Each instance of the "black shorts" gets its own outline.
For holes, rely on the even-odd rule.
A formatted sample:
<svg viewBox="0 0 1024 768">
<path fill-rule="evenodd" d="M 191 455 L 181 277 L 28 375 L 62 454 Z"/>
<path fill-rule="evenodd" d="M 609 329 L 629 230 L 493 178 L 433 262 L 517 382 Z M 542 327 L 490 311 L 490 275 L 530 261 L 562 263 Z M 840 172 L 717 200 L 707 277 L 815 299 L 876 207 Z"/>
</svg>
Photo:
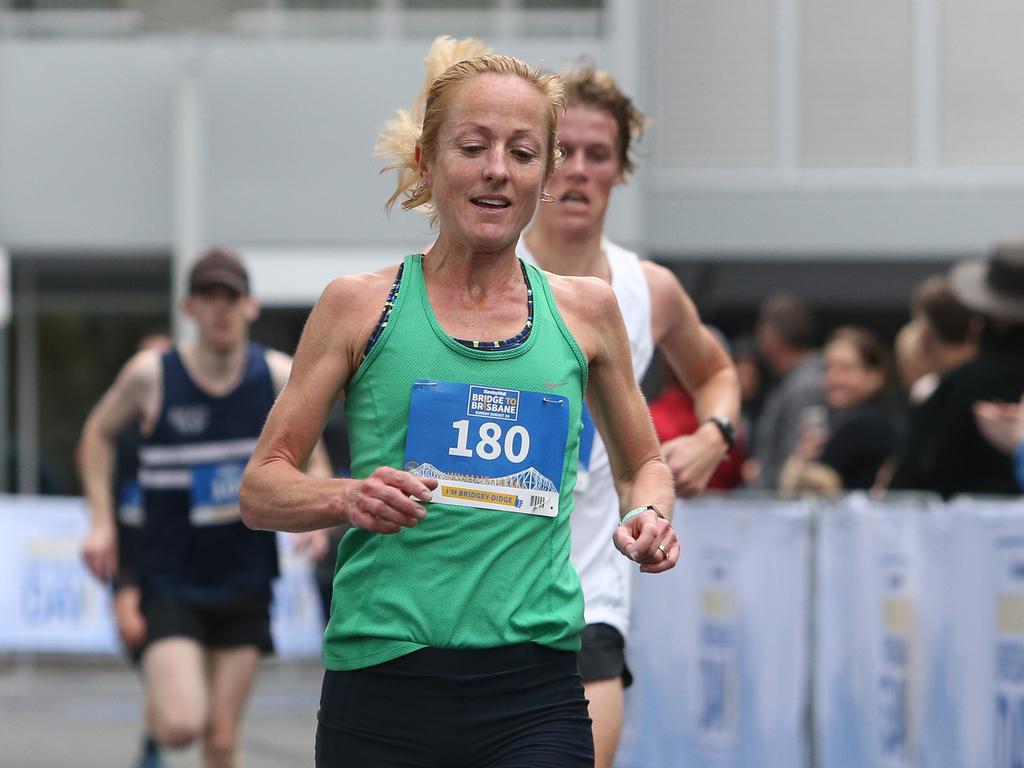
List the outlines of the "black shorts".
<svg viewBox="0 0 1024 768">
<path fill-rule="evenodd" d="M 270 630 L 270 593 L 261 593 L 226 601 L 211 603 L 193 603 L 160 596 L 143 598 L 141 609 L 147 625 L 143 651 L 156 641 L 172 637 L 187 637 L 195 640 L 202 646 L 212 648 L 228 648 L 254 645 L 264 654 L 272 653 L 273 645 Z"/>
<path fill-rule="evenodd" d="M 486 650 L 422 649 L 389 662 L 356 671 L 325 671 L 316 734 L 316 768 L 564 768 L 593 768 L 594 755 L 590 720 L 574 653 L 554 650 L 530 643 Z"/>
<path fill-rule="evenodd" d="M 625 661 L 623 635 L 611 625 L 599 623 L 587 625 L 581 633 L 582 646 L 578 656 L 579 670 L 584 683 L 621 677 L 625 689 L 633 683 L 633 677 Z"/>
</svg>

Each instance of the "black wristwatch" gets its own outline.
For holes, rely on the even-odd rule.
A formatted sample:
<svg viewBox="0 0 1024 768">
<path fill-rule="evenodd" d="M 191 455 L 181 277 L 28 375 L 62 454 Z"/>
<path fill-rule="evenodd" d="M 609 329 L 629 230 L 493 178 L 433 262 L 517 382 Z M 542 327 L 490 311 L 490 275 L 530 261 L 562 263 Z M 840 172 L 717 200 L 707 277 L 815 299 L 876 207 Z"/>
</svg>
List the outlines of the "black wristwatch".
<svg viewBox="0 0 1024 768">
<path fill-rule="evenodd" d="M 713 423 L 719 430 L 729 449 L 735 448 L 736 440 L 736 435 L 735 430 L 732 424 L 728 419 L 723 417 L 714 416 L 707 419 L 704 423 Z"/>
</svg>

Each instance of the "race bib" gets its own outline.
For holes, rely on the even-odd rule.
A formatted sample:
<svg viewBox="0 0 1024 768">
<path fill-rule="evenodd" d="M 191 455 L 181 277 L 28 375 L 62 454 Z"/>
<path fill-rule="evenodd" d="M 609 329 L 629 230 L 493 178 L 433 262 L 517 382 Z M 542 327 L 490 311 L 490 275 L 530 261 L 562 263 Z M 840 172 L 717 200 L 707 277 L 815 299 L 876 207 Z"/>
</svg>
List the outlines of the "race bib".
<svg viewBox="0 0 1024 768">
<path fill-rule="evenodd" d="M 138 528 L 143 525 L 143 502 L 141 486 L 136 479 L 123 483 L 120 489 L 117 517 L 120 522 L 127 527 Z"/>
<path fill-rule="evenodd" d="M 554 394 L 438 381 L 420 381 L 413 383 L 405 456 L 405 469 L 416 476 L 437 478 L 439 484 L 432 497 L 438 503 L 554 517 L 558 514 L 560 488 L 569 428 L 570 401 L 566 397 Z"/>
<path fill-rule="evenodd" d="M 190 521 L 193 526 L 205 526 L 229 523 L 240 520 L 240 512 L 238 504 L 239 491 L 245 462 L 229 462 L 220 464 L 193 467 L 191 475 L 191 502 Z"/>
</svg>

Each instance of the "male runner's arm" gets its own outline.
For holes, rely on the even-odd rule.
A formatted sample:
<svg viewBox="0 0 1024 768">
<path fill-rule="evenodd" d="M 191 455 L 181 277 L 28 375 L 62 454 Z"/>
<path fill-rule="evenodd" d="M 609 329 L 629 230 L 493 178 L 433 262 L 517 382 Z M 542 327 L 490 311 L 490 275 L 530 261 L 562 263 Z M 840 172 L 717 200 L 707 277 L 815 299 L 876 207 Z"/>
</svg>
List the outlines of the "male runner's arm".
<svg viewBox="0 0 1024 768">
<path fill-rule="evenodd" d="M 317 443 L 332 406 L 356 368 L 398 268 L 394 267 L 376 272 L 336 279 L 327 287 L 311 313 L 299 343 L 289 381 L 271 411 L 256 448 L 243 477 L 240 500 L 243 519 L 249 527 L 302 532 L 346 523 L 381 533 L 395 533 L 420 521 L 425 513 L 424 507 L 409 497 L 428 500 L 436 482 L 390 467 L 381 467 L 363 479 L 309 477 L 301 471 Z"/>
<path fill-rule="evenodd" d="M 659 512 L 648 509 L 619 526 L 612 540 L 621 552 L 640 564 L 643 572 L 661 572 L 674 566 L 679 556 L 679 542 L 669 523 L 674 497 L 670 473 L 662 457 L 647 406 L 635 380 L 628 338 L 615 295 L 609 285 L 598 278 L 559 277 L 551 275 L 549 279 L 563 317 L 589 361 L 588 407 L 607 448 L 622 512 L 652 504 Z"/>
<path fill-rule="evenodd" d="M 694 433 L 667 441 L 661 449 L 672 473 L 678 495 L 686 497 L 702 492 L 729 447 L 720 429 L 708 419 L 715 417 L 725 419 L 735 426 L 739 416 L 741 394 L 738 377 L 734 365 L 720 343 L 702 322 L 692 301 L 671 271 L 646 260 L 642 264 L 650 290 L 652 302 L 652 335 L 655 343 L 684 387 L 692 396 L 701 425 Z"/>
<path fill-rule="evenodd" d="M 111 484 L 114 468 L 117 435 L 133 421 L 143 418 L 159 395 L 160 367 L 159 352 L 147 350 L 138 353 L 126 363 L 113 383 L 87 417 L 76 451 L 76 461 L 79 477 L 90 513 L 90 530 L 81 549 L 88 569 L 101 581 L 110 580 L 117 572 L 117 540 L 114 499 Z"/>
</svg>

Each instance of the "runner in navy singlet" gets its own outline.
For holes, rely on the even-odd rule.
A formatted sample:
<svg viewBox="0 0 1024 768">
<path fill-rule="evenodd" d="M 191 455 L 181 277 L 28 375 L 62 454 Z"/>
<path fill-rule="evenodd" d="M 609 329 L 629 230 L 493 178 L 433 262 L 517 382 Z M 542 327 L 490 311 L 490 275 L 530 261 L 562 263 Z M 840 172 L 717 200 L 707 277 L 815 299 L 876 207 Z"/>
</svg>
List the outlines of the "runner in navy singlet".
<svg viewBox="0 0 1024 768">
<path fill-rule="evenodd" d="M 199 336 L 164 353 L 148 349 L 131 358 L 87 419 L 79 447 L 79 468 L 93 523 L 82 552 L 90 570 L 103 581 L 117 574 L 117 538 L 110 485 L 116 436 L 130 423 L 140 424 L 139 474 L 143 511 L 136 562 L 145 630 L 142 660 L 148 716 L 153 733 L 163 747 L 185 747 L 201 737 L 204 767 L 234 766 L 240 720 L 262 653 L 270 651 L 269 608 L 272 582 L 278 572 L 276 541 L 272 533 L 252 531 L 242 523 L 237 505 L 240 478 L 268 413 L 290 372 L 290 357 L 249 342 L 249 328 L 260 310 L 249 294 L 249 276 L 236 254 L 213 248 L 193 265 L 183 311 L 196 321 Z M 325 453 L 319 445 L 308 471 L 323 476 L 330 475 Z"/>
</svg>

